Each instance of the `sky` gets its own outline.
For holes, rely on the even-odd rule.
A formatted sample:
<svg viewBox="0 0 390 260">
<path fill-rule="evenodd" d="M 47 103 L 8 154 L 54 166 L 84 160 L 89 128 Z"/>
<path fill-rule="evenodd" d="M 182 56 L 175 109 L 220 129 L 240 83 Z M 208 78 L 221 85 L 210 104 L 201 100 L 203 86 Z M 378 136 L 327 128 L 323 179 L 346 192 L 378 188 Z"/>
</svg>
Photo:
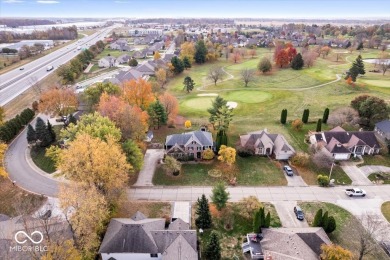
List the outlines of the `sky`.
<svg viewBox="0 0 390 260">
<path fill-rule="evenodd" d="M 102 18 L 124 17 L 133 18 L 158 17 L 177 18 L 188 17 L 199 18 L 203 17 L 214 18 L 327 18 L 386 18 L 390 19 L 390 0 L 240 0 L 120 0 L 0 0 L 0 17 L 35 17 L 39 18 L 52 17 L 67 18 L 65 17 Z"/>
</svg>

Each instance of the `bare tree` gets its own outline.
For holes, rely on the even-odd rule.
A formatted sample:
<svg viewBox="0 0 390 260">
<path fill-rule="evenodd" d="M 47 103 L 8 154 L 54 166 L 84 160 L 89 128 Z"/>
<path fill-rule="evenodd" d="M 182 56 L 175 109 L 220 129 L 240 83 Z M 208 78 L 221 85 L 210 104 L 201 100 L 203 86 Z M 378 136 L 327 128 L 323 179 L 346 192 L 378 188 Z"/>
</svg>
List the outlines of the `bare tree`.
<svg viewBox="0 0 390 260">
<path fill-rule="evenodd" d="M 342 231 L 349 234 L 345 237 L 354 238 L 350 240 L 355 243 L 351 244 L 354 248 L 354 249 L 358 254 L 358 259 L 361 260 L 368 255 L 374 256 L 374 259 L 379 259 L 375 257 L 378 252 L 383 250 L 379 247 L 378 242 L 382 241 L 385 236 L 389 234 L 388 224 L 383 221 L 378 215 L 370 215 L 365 213 L 358 219 L 354 218 L 349 221 L 347 225 Z"/>
<path fill-rule="evenodd" d="M 354 109 L 350 107 L 342 107 L 340 108 L 335 110 L 330 114 L 327 122 L 329 125 L 333 127 L 338 126 L 343 126 L 347 125 L 352 126 L 358 125 L 359 121 L 359 116 L 358 112 Z"/>
<path fill-rule="evenodd" d="M 315 163 L 317 167 L 326 169 L 330 169 L 331 166 L 334 161 L 334 159 L 326 150 L 325 152 L 325 148 L 323 148 L 315 153 L 312 157 L 313 162 Z"/>
<path fill-rule="evenodd" d="M 313 51 L 309 50 L 311 51 L 307 51 L 302 55 L 304 62 L 305 66 L 310 67 L 312 67 L 314 64 L 317 57 L 317 53 Z"/>
<path fill-rule="evenodd" d="M 225 73 L 222 67 L 218 66 L 213 66 L 215 67 L 211 67 L 208 73 L 207 78 L 213 81 L 216 86 L 218 80 L 222 80 L 223 77 Z"/>
<path fill-rule="evenodd" d="M 381 54 L 380 52 L 379 59 L 377 61 L 378 64 L 382 70 L 382 75 L 385 75 L 386 71 L 390 68 L 390 58 L 388 53 L 386 52 L 382 52 Z"/>
<path fill-rule="evenodd" d="M 245 69 L 241 71 L 241 77 L 245 84 L 245 87 L 247 87 L 248 83 L 254 80 L 255 76 L 255 70 L 246 68 Z"/>
</svg>

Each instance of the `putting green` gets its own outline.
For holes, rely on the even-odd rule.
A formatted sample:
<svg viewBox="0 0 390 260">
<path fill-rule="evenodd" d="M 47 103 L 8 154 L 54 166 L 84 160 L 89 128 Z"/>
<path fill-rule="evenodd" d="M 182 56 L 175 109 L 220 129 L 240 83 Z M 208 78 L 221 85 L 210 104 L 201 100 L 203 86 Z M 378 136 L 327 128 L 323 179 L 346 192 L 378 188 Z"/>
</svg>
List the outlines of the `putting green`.
<svg viewBox="0 0 390 260">
<path fill-rule="evenodd" d="M 211 107 L 212 101 L 216 98 L 212 96 L 207 96 L 205 97 L 195 97 L 187 100 L 182 103 L 183 106 L 196 110 L 205 110 L 210 107 Z"/>
<path fill-rule="evenodd" d="M 386 87 L 389 88 L 390 86 L 390 81 L 386 80 L 363 80 L 363 82 L 372 86 L 382 87 Z"/>
<path fill-rule="evenodd" d="M 272 98 L 272 94 L 268 93 L 269 92 L 257 91 L 243 90 L 241 91 L 236 91 L 230 92 L 224 95 L 222 95 L 225 100 L 238 102 L 247 103 L 259 103 L 263 102 Z"/>
</svg>

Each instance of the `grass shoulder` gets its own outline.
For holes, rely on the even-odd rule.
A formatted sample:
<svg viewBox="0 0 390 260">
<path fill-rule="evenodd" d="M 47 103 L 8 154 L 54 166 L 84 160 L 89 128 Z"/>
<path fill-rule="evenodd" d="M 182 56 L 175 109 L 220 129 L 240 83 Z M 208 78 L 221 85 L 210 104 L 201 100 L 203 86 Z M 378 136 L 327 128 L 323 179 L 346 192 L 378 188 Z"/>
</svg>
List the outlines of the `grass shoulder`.
<svg viewBox="0 0 390 260">
<path fill-rule="evenodd" d="M 390 223 L 390 201 L 386 201 L 388 202 L 383 203 L 381 207 L 381 209 L 382 213 L 389 223 Z"/>
</svg>

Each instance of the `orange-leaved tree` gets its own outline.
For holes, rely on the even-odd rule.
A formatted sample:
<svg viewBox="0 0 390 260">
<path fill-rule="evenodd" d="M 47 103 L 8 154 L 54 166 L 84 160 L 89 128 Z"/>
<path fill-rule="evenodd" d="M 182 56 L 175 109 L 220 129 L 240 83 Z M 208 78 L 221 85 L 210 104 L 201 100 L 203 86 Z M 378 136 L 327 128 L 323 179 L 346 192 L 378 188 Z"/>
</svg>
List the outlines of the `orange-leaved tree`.
<svg viewBox="0 0 390 260">
<path fill-rule="evenodd" d="M 168 120 L 175 120 L 176 117 L 178 113 L 179 108 L 178 101 L 176 97 L 166 92 L 163 92 L 165 93 L 158 97 L 161 103 L 164 107 L 168 118 Z"/>
<path fill-rule="evenodd" d="M 131 105 L 135 105 L 139 107 L 143 110 L 146 110 L 153 101 L 155 101 L 155 97 L 152 91 L 152 84 L 141 78 L 137 80 L 131 80 L 123 83 L 123 96 L 124 100 L 128 102 Z"/>
<path fill-rule="evenodd" d="M 76 95 L 73 90 L 67 89 L 59 89 L 53 88 L 43 93 L 40 97 L 40 102 L 38 106 L 39 111 L 43 113 L 51 114 L 56 115 L 67 115 L 77 110 L 78 105 L 78 101 Z"/>
</svg>

